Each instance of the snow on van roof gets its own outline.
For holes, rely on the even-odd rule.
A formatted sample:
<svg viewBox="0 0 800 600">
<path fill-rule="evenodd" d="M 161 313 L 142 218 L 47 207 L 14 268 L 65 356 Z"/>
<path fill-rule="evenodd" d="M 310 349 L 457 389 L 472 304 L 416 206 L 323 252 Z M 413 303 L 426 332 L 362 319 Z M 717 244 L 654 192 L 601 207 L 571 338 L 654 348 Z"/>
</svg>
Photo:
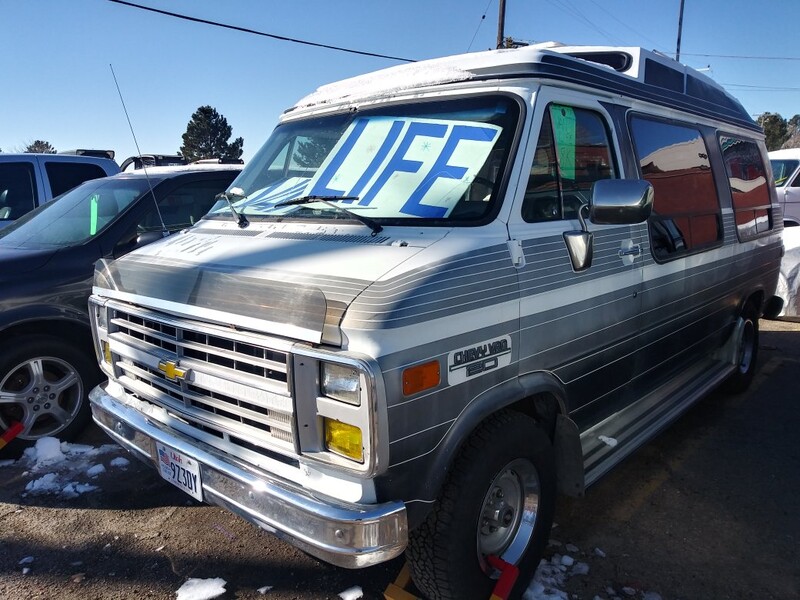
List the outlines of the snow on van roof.
<svg viewBox="0 0 800 600">
<path fill-rule="evenodd" d="M 516 48 L 493 50 L 437 58 L 393 67 L 324 85 L 300 100 L 291 110 L 336 102 L 355 101 L 361 99 L 387 97 L 407 90 L 480 78 L 533 75 L 536 64 L 542 64 L 555 55 L 584 64 L 590 63 L 594 68 L 607 70 L 642 83 L 663 87 L 682 94 L 699 95 L 689 87 L 700 85 L 706 90 L 714 89 L 711 93 L 734 100 L 727 91 L 709 77 L 663 54 L 638 47 L 582 46 L 567 46 L 554 41 Z"/>
<path fill-rule="evenodd" d="M 423 86 L 434 85 L 468 80 L 474 76 L 471 72 L 456 67 L 435 62 L 425 61 L 425 62 L 405 64 L 321 86 L 314 92 L 301 99 L 294 107 L 297 108 L 328 103 L 337 100 L 363 98 L 368 96 L 383 95 Z"/>
<path fill-rule="evenodd" d="M 531 62 L 532 56 L 537 55 L 541 50 L 561 46 L 558 42 L 546 42 L 521 48 L 492 50 L 448 56 L 395 66 L 321 86 L 314 92 L 301 99 L 293 108 L 298 108 L 344 100 L 354 100 L 360 98 L 385 96 L 410 89 L 470 80 L 480 73 L 508 64 L 519 63 L 522 59 L 521 53 L 526 56 L 525 62 Z"/>
</svg>

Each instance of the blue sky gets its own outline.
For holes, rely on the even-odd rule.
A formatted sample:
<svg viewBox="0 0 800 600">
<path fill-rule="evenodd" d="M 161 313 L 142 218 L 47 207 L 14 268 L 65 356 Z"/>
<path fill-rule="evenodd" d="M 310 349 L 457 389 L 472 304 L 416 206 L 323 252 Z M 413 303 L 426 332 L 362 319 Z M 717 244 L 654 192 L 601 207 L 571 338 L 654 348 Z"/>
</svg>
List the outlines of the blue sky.
<svg viewBox="0 0 800 600">
<path fill-rule="evenodd" d="M 235 137 L 244 137 L 244 158 L 250 158 L 265 140 L 283 110 L 321 84 L 401 63 L 386 59 L 361 56 L 295 44 L 175 19 L 102 0 L 0 0 L 0 90 L 0 149 L 15 152 L 37 138 L 51 142 L 59 150 L 87 147 L 115 149 L 119 161 L 136 152 L 109 66 L 113 65 L 142 152 L 176 153 L 192 113 L 201 105 L 211 105 L 227 118 Z M 316 0 L 285 2 L 262 0 L 132 0 L 140 4 L 269 33 L 399 57 L 421 59 L 493 48 L 497 37 L 498 0 Z M 800 2 L 757 3 L 743 0 L 686 0 L 680 59 L 694 68 L 711 68 L 706 72 L 740 99 L 749 113 L 777 112 L 788 118 L 800 111 L 800 45 L 796 41 L 796 25 L 800 20 Z M 506 35 L 529 42 L 553 40 L 571 44 L 637 45 L 675 55 L 680 0 L 507 0 Z M 744 59 L 729 56 L 782 57 L 794 60 Z"/>
</svg>

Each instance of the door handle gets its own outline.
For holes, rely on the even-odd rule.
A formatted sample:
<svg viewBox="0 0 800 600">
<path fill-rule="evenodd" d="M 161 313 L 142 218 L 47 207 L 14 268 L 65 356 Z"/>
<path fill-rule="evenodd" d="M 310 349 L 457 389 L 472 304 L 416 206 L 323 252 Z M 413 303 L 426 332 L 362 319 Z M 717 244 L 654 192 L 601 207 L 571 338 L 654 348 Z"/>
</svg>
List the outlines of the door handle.
<svg viewBox="0 0 800 600">
<path fill-rule="evenodd" d="M 618 254 L 620 258 L 627 256 L 639 256 L 641 253 L 641 244 L 634 244 L 628 248 L 622 249 L 619 250 Z"/>
</svg>

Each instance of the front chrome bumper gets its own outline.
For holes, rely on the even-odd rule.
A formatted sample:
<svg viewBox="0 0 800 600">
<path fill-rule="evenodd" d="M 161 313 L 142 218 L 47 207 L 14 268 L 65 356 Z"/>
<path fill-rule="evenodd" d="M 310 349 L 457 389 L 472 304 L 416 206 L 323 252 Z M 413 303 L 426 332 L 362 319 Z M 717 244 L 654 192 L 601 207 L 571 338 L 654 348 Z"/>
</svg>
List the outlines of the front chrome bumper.
<svg viewBox="0 0 800 600">
<path fill-rule="evenodd" d="M 402 502 L 390 502 L 376 505 L 354 504 L 315 495 L 296 485 L 228 458 L 222 453 L 165 426 L 106 392 L 103 386 L 98 386 L 89 394 L 93 418 L 104 431 L 127 450 L 157 469 L 156 442 L 163 443 L 196 460 L 200 466 L 203 496 L 208 503 L 224 507 L 310 554 L 335 565 L 347 568 L 361 568 L 389 560 L 402 553 L 407 544 L 407 522 L 405 506 Z"/>
</svg>

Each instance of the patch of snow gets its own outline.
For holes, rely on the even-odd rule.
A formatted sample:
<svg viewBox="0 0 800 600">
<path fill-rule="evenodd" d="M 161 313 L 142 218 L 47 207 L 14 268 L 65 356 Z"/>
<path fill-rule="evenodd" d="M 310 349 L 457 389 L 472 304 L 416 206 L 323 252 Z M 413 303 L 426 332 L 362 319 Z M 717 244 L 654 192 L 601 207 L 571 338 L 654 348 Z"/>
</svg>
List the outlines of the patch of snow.
<svg viewBox="0 0 800 600">
<path fill-rule="evenodd" d="M 34 556 L 27 556 L 23 558 L 18 562 L 18 565 L 25 565 L 30 564 L 34 562 L 35 558 Z"/>
<path fill-rule="evenodd" d="M 337 595 L 343 600 L 356 600 L 363 597 L 363 593 L 362 588 L 358 586 L 354 586 L 342 592 Z"/>
<path fill-rule="evenodd" d="M 51 437 L 45 437 L 37 440 L 35 446 L 31 449 L 26 449 L 26 453 L 30 453 L 34 455 L 34 460 L 36 467 L 48 466 L 63 461 L 65 456 L 61 448 L 61 443 L 58 439 Z"/>
<path fill-rule="evenodd" d="M 269 591 L 274 587 L 272 586 L 264 586 L 262 587 L 257 589 L 258 593 L 263 595 L 264 594 Z"/>
<path fill-rule="evenodd" d="M 555 554 L 549 561 L 545 560 L 541 561 L 532 581 L 522 596 L 523 600 L 569 600 L 567 593 L 560 589 L 565 580 L 565 574 L 561 569 L 561 555 Z"/>
<path fill-rule="evenodd" d="M 73 499 L 85 493 L 97 491 L 98 487 L 79 480 L 83 478 L 94 478 L 108 469 L 101 463 L 105 454 L 125 452 L 122 448 L 114 444 L 106 444 L 98 447 L 62 442 L 52 436 L 38 439 L 35 446 L 26 449 L 20 459 L 13 464 L 26 469 L 21 476 L 33 478 L 26 484 L 24 496 L 30 495 L 55 495 L 68 499 Z M 119 467 L 127 466 L 130 461 L 117 455 L 111 459 L 110 464 Z"/>
<path fill-rule="evenodd" d="M 622 588 L 622 592 L 627 595 L 630 596 L 635 596 L 637 591 L 633 588 L 627 586 Z"/>
<path fill-rule="evenodd" d="M 92 466 L 86 471 L 86 475 L 93 478 L 98 476 L 106 471 L 106 468 L 101 464 L 97 464 Z"/>
<path fill-rule="evenodd" d="M 595 547 L 594 550 L 594 554 L 599 557 L 604 558 L 606 557 L 606 553 L 602 550 L 599 548 Z"/>
<path fill-rule="evenodd" d="M 541 561 L 533 578 L 522 596 L 522 600 L 570 600 L 569 594 L 563 590 L 564 584 L 568 578 L 576 576 L 586 576 L 590 571 L 590 565 L 585 562 L 578 562 L 570 555 L 555 553 L 549 558 Z M 617 598 L 618 594 L 610 587 L 606 587 L 604 591 L 611 598 Z M 657 595 L 650 598 L 645 598 L 642 600 L 662 600 Z M 572 544 L 566 544 L 573 551 L 579 551 L 577 547 Z M 602 596 L 597 595 L 593 600 L 603 600 Z M 597 547 L 594 552 L 599 556 L 598 552 L 605 556 Z"/>
<path fill-rule="evenodd" d="M 610 447 L 615 447 L 618 443 L 618 441 L 614 438 L 606 436 L 600 435 L 602 436 L 598 436 L 598 439 Z"/>
<path fill-rule="evenodd" d="M 569 543 L 567 544 L 566 544 L 565 548 L 568 552 L 577 553 L 580 551 L 578 547 L 573 544 Z"/>
<path fill-rule="evenodd" d="M 464 81 L 474 78 L 474 73 L 441 62 L 437 64 L 410 64 L 394 66 L 383 70 L 339 81 L 319 87 L 316 91 L 301 99 L 294 107 L 303 107 L 328 103 L 346 99 L 352 101 L 375 97 L 385 97 L 406 90 L 418 87 L 435 85 L 450 82 Z"/>
<path fill-rule="evenodd" d="M 225 586 L 227 582 L 220 578 L 203 579 L 195 578 L 189 578 L 177 591 L 177 600 L 210 600 L 226 593 Z"/>
<path fill-rule="evenodd" d="M 130 465 L 130 461 L 123 457 L 117 457 L 113 459 L 109 463 L 111 467 L 118 468 L 124 468 Z"/>
<path fill-rule="evenodd" d="M 27 483 L 25 488 L 26 492 L 34 494 L 47 494 L 60 492 L 62 486 L 59 481 L 57 473 L 48 473 L 37 479 L 32 480 Z"/>
<path fill-rule="evenodd" d="M 24 567 L 22 570 L 22 575 L 28 575 L 31 571 L 32 570 L 28 567 Z"/>
<path fill-rule="evenodd" d="M 63 487 L 60 493 L 61 496 L 71 500 L 85 493 L 92 492 L 99 490 L 98 486 L 86 484 L 70 482 Z"/>
<path fill-rule="evenodd" d="M 5 467 L 11 466 L 11 465 L 15 464 L 16 461 L 13 459 L 3 459 L 5 460 L 0 460 L 0 468 Z"/>
</svg>

